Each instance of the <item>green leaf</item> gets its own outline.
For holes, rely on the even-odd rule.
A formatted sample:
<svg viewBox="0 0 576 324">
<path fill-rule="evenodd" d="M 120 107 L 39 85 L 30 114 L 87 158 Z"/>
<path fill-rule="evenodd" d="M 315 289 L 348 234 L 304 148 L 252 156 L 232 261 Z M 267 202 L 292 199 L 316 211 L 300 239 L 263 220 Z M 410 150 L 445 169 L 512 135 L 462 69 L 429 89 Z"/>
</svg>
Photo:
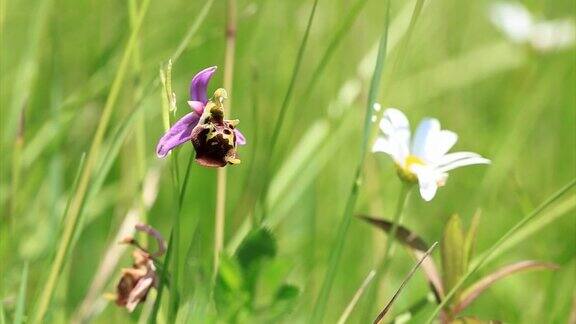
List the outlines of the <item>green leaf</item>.
<svg viewBox="0 0 576 324">
<path fill-rule="evenodd" d="M 241 267 L 235 259 L 231 258 L 224 254 L 221 257 L 221 265 L 219 269 L 218 282 L 231 291 L 241 291 L 244 287 L 244 280 Z"/>
<path fill-rule="evenodd" d="M 237 260 L 242 268 L 246 282 L 246 287 L 254 299 L 256 287 L 261 268 L 262 263 L 266 260 L 272 259 L 276 255 L 277 247 L 276 239 L 268 228 L 261 227 L 249 233 L 239 247 L 236 253 Z"/>
<path fill-rule="evenodd" d="M 478 228 L 481 214 L 478 210 L 474 215 L 469 229 L 465 237 L 464 246 L 464 263 L 467 271 L 467 269 L 474 252 Z"/>
<path fill-rule="evenodd" d="M 240 311 L 248 306 L 249 299 L 249 295 L 246 291 L 244 276 L 242 269 L 237 260 L 225 254 L 221 254 L 219 269 L 214 293 L 214 297 L 219 318 L 226 319 L 226 322 L 230 322 L 232 318 L 236 316 Z"/>
<path fill-rule="evenodd" d="M 300 293 L 299 288 L 293 285 L 289 284 L 284 284 L 279 287 L 275 294 L 274 298 L 268 306 L 262 309 L 261 314 L 257 318 L 259 322 L 279 322 L 282 317 L 292 312 L 296 305 L 297 300 Z"/>
<path fill-rule="evenodd" d="M 446 291 L 450 291 L 455 285 L 466 271 L 465 258 L 465 240 L 460 217 L 455 213 L 449 220 L 445 227 L 442 242 L 441 253 L 443 276 L 444 287 Z"/>
<path fill-rule="evenodd" d="M 266 258 L 273 258 L 276 254 L 277 248 L 276 239 L 268 228 L 259 228 L 249 233 L 240 245 L 236 253 L 236 256 L 242 268 L 247 269 Z"/>
<path fill-rule="evenodd" d="M 299 296 L 300 292 L 299 288 L 293 285 L 289 284 L 283 284 L 278 290 L 275 297 L 275 302 L 280 302 L 284 301 L 291 300 Z"/>
</svg>

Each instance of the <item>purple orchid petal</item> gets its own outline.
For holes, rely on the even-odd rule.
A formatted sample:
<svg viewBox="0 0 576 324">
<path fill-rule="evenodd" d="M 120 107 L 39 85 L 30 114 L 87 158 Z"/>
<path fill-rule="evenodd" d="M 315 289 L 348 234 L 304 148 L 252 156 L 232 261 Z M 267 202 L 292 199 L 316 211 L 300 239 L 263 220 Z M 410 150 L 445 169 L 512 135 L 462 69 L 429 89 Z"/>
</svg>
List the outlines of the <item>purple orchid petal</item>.
<svg viewBox="0 0 576 324">
<path fill-rule="evenodd" d="M 159 141 L 156 150 L 158 157 L 162 158 L 166 156 L 170 150 L 171 150 L 175 147 L 188 141 L 191 139 L 191 134 L 192 130 L 198 123 L 200 116 L 195 112 L 191 112 L 183 117 L 174 124 L 164 135 Z"/>
<path fill-rule="evenodd" d="M 244 145 L 246 144 L 246 140 L 244 135 L 237 129 L 234 129 L 234 132 L 236 136 L 236 141 L 237 145 Z"/>
<path fill-rule="evenodd" d="M 198 101 L 206 104 L 208 100 L 206 93 L 208 84 L 214 72 L 215 72 L 218 67 L 214 66 L 205 69 L 196 74 L 193 78 L 191 82 L 190 89 L 190 97 L 191 101 Z"/>
<path fill-rule="evenodd" d="M 203 102 L 198 101 L 194 101 L 190 100 L 192 101 L 188 101 L 188 104 L 192 110 L 196 112 L 199 116 L 200 115 L 203 113 L 205 105 Z"/>
</svg>

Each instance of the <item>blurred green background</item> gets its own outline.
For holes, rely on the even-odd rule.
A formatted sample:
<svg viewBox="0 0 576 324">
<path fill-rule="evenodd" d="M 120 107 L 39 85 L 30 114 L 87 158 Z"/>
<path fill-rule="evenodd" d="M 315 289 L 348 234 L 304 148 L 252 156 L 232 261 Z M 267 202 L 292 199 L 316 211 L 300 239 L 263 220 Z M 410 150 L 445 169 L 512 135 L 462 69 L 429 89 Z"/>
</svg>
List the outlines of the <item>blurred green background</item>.
<svg viewBox="0 0 576 324">
<path fill-rule="evenodd" d="M 269 156 L 271 134 L 290 81 L 313 1 L 237 0 L 237 37 L 230 117 L 238 119 L 249 144 L 238 149 L 242 163 L 228 168 L 225 244 L 233 250 L 243 224 L 263 207 L 255 203 L 264 183 L 269 188 L 266 205 L 268 223 L 278 241 L 278 270 L 283 278 L 300 288 L 300 295 L 285 322 L 306 322 L 318 294 L 358 161 L 368 87 L 385 16 L 385 1 L 367 0 L 321 73 L 314 76 L 325 52 L 358 0 L 319 1 L 293 94 L 273 157 Z M 482 210 L 477 249 L 479 254 L 545 199 L 576 176 L 576 54 L 574 47 L 545 54 L 507 40 L 487 19 L 489 1 L 428 0 L 405 49 L 401 49 L 415 1 L 392 1 L 388 53 L 378 100 L 384 107 L 398 107 L 407 113 L 413 128 L 421 117 L 432 116 L 460 136 L 455 150 L 476 151 L 494 161 L 489 167 L 471 167 L 455 171 L 433 201 L 426 204 L 416 193 L 410 197 L 403 222 L 429 242 L 439 241 L 445 221 L 455 212 L 461 215 L 466 225 L 477 208 Z M 7 321 L 13 321 L 25 263 L 29 264 L 24 313 L 32 315 L 44 286 L 62 234 L 64 211 L 83 152 L 88 152 L 135 21 L 130 19 L 131 3 L 140 8 L 142 1 L 2 0 L 1 20 L 1 198 L 0 299 Z M 172 57 L 191 27 L 198 26 L 173 64 L 172 83 L 178 102 L 177 117 L 187 112 L 188 85 L 193 74 L 210 65 L 220 66 L 210 86 L 211 92 L 223 82 L 226 12 L 225 1 L 151 1 L 127 67 L 95 167 L 98 174 L 110 163 L 99 187 L 91 184 L 75 237 L 46 316 L 48 322 L 69 322 L 85 298 L 102 259 L 129 210 L 139 201 L 143 179 L 152 169 L 160 172 L 157 198 L 144 218 L 168 237 L 176 207 L 170 169 L 173 165 L 156 157 L 154 148 L 163 131 L 159 68 Z M 560 270 L 525 273 L 502 281 L 477 300 L 466 313 L 512 323 L 565 323 L 572 309 L 576 284 L 576 238 L 575 197 L 573 191 L 560 205 L 544 212 L 535 230 L 481 270 L 477 277 L 509 262 L 530 259 L 555 262 Z M 208 279 L 213 255 L 216 171 L 193 165 L 181 216 L 181 307 L 194 303 L 195 288 Z M 353 218 L 324 321 L 335 322 L 368 272 L 378 265 L 386 240 L 384 234 Z M 385 156 L 368 154 L 356 212 L 391 218 L 400 187 L 392 162 Z M 115 270 L 97 296 L 93 320 L 98 323 L 137 321 L 138 317 L 103 301 L 100 294 L 113 291 L 120 274 Z M 386 278 L 381 281 L 373 307 L 382 307 L 414 262 L 401 248 Z M 572 0 L 544 1 L 524 2 L 536 16 L 547 19 L 574 17 L 576 5 Z M 399 312 L 427 294 L 426 280 L 418 272 L 396 303 L 393 312 Z M 367 300 L 361 298 L 349 321 L 359 323 L 376 315 Z M 182 178 L 192 145 L 179 147 L 179 173 Z M 421 322 L 434 306 L 431 302 L 412 321 Z M 117 266 L 126 268 L 131 262 L 127 252 Z M 201 321 L 192 315 L 182 321 Z M 261 171 L 268 165 L 271 176 Z"/>
</svg>

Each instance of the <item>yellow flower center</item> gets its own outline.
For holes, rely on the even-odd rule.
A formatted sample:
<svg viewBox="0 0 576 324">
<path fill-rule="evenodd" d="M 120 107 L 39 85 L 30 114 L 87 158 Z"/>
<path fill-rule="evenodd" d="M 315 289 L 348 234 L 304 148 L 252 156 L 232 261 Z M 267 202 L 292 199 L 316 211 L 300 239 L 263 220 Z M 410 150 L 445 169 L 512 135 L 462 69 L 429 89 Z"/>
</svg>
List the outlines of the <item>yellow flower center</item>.
<svg viewBox="0 0 576 324">
<path fill-rule="evenodd" d="M 400 178 L 404 181 L 411 183 L 417 182 L 417 177 L 411 170 L 412 165 L 424 165 L 425 163 L 418 157 L 414 155 L 407 156 L 402 165 L 397 165 L 397 172 Z"/>
<path fill-rule="evenodd" d="M 419 165 L 424 165 L 425 163 L 418 157 L 414 155 L 410 155 L 406 157 L 403 168 L 409 170 L 410 170 L 411 166 L 416 164 Z"/>
</svg>

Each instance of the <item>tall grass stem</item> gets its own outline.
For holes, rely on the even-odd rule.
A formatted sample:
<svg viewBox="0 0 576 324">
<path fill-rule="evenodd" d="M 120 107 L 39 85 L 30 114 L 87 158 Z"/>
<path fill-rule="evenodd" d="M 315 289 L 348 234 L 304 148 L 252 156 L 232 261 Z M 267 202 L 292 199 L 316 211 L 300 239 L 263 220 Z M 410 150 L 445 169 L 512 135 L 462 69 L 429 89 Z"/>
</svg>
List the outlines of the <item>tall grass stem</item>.
<svg viewBox="0 0 576 324">
<path fill-rule="evenodd" d="M 74 193 L 71 202 L 70 208 L 64 219 L 64 227 L 61 240 L 45 286 L 41 294 L 38 309 L 32 323 L 38 323 L 42 322 L 51 301 L 60 274 L 65 262 L 65 258 L 70 247 L 77 223 L 85 202 L 85 197 L 94 169 L 96 163 L 98 159 L 103 140 L 111 117 L 113 108 L 116 103 L 126 75 L 132 54 L 136 44 L 137 37 L 149 5 L 150 0 L 144 0 L 141 6 L 135 26 L 130 35 L 119 66 L 113 82 L 98 124 L 97 129 L 81 174 L 77 189 Z"/>
<path fill-rule="evenodd" d="M 386 12 L 384 28 L 379 44 L 379 47 L 371 82 L 365 115 L 363 136 L 360 149 L 360 159 L 355 174 L 352 186 L 341 221 L 338 227 L 333 247 L 331 251 L 327 267 L 327 271 L 317 300 L 311 318 L 311 323 L 318 323 L 322 322 L 328 300 L 336 275 L 347 234 L 355 207 L 362 179 L 362 174 L 367 148 L 372 126 L 372 116 L 373 107 L 376 101 L 386 57 L 386 53 L 388 37 L 388 29 L 390 18 L 390 0 L 386 3 Z"/>
<path fill-rule="evenodd" d="M 269 158 L 264 169 L 264 174 L 265 178 L 269 178 L 273 167 L 275 152 L 278 140 L 288 107 L 292 99 L 294 90 L 298 77 L 306 49 L 311 28 L 315 15 L 318 3 L 318 0 L 314 0 L 307 23 L 306 29 L 298 50 L 295 63 L 287 90 L 282 102 L 279 113 L 273 128 L 268 152 Z M 262 215 L 259 219 L 261 225 L 265 221 L 268 212 L 267 207 L 267 197 L 270 183 L 267 181 L 263 183 L 262 189 L 259 193 Z"/>
</svg>

